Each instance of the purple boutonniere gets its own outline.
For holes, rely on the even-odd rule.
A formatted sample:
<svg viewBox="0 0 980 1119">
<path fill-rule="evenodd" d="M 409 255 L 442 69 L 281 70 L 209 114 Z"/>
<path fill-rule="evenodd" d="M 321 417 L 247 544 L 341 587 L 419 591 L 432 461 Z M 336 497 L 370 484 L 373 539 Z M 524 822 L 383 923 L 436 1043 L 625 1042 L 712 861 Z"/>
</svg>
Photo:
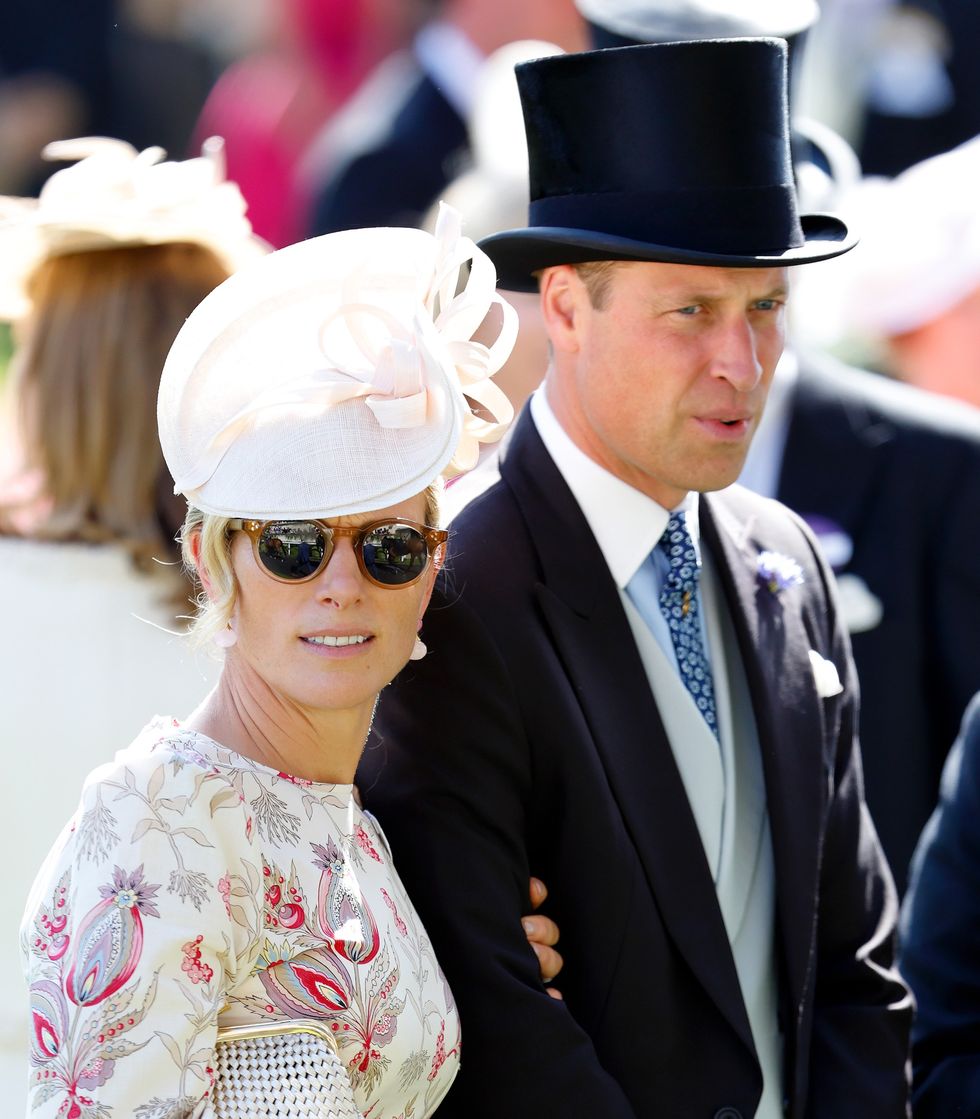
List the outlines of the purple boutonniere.
<svg viewBox="0 0 980 1119">
<path fill-rule="evenodd" d="M 804 575 L 799 563 L 790 557 L 773 551 L 764 551 L 759 554 L 757 560 L 757 570 L 759 579 L 773 595 L 804 583 Z"/>
</svg>

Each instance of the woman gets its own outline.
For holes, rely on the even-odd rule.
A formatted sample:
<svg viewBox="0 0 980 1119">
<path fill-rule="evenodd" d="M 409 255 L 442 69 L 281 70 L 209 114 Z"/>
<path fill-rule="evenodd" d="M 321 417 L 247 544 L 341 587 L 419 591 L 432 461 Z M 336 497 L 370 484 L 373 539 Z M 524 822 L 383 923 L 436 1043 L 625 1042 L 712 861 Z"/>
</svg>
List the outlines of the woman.
<svg viewBox="0 0 980 1119">
<path fill-rule="evenodd" d="M 495 438 L 502 425 L 470 414 L 467 397 L 506 423 L 507 402 L 489 380 L 512 345 L 512 317 L 491 349 L 470 341 L 496 297 L 493 269 L 446 211 L 435 237 L 417 230 L 355 230 L 311 240 L 273 254 L 222 284 L 190 317 L 170 352 L 160 385 L 160 440 L 177 488 L 189 501 L 182 546 L 204 589 L 196 629 L 226 649 L 219 683 L 187 720 L 155 719 L 128 749 L 89 778 L 79 808 L 35 882 L 22 933 L 35 1022 L 31 1114 L 85 1117 L 107 1114 L 198 1116 L 211 1113 L 217 1027 L 321 1018 L 335 1037 L 359 1110 L 374 1118 L 431 1114 L 449 1088 L 459 1062 L 459 1020 L 423 929 L 398 878 L 380 827 L 356 803 L 352 784 L 379 692 L 410 659 L 427 655 L 418 633 L 437 570 L 445 561 L 446 533 L 435 527 L 439 476 L 475 459 L 478 441 Z M 459 273 L 468 260 L 473 266 L 461 291 Z"/>
<path fill-rule="evenodd" d="M 217 676 L 209 657 L 194 657 L 170 631 L 181 628 L 190 593 L 173 540 L 184 516 L 164 464 L 156 432 L 156 398 L 163 361 L 180 327 L 195 306 L 236 268 L 268 251 L 252 234 L 241 193 L 224 176 L 219 141 L 209 142 L 202 158 L 163 163 L 160 148 L 139 153 L 120 141 L 91 137 L 49 145 L 46 156 L 72 162 L 51 176 L 38 199 L 0 198 L 0 318 L 13 321 L 16 346 L 9 373 L 0 445 L 0 611 L 4 628 L 0 673 L 7 778 L 0 793 L 0 844 L 9 852 L 7 890 L 0 904 L 0 940 L 14 946 L 24 899 L 40 861 L 75 805 L 83 776 L 128 743 L 153 709 L 188 711 L 199 699 L 206 679 Z M 0 1007 L 0 1056 L 23 1068 L 26 1004 L 14 997 Z M 0 990 L 20 992 L 20 970 L 14 953 L 0 954 Z"/>
</svg>

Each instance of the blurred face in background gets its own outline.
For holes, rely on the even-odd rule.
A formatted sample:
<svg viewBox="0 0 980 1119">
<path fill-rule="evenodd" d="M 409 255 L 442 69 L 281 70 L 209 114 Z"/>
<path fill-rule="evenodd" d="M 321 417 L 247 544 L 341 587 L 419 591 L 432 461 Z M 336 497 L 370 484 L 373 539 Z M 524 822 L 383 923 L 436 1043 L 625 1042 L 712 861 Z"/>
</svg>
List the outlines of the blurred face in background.
<svg viewBox="0 0 980 1119">
<path fill-rule="evenodd" d="M 888 345 L 891 371 L 901 379 L 920 388 L 964 401 L 980 408 L 980 285 L 963 299 L 930 321 L 912 330 L 889 338 Z"/>
</svg>

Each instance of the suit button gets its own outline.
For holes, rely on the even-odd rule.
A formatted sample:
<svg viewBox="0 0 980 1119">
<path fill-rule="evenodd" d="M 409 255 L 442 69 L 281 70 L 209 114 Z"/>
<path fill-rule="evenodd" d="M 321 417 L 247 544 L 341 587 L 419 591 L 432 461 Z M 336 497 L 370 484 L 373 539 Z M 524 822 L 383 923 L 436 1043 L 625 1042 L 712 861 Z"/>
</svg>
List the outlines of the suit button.
<svg viewBox="0 0 980 1119">
<path fill-rule="evenodd" d="M 715 1113 L 714 1119 L 742 1119 L 741 1113 L 738 1109 L 730 1107 L 724 1107 Z"/>
</svg>

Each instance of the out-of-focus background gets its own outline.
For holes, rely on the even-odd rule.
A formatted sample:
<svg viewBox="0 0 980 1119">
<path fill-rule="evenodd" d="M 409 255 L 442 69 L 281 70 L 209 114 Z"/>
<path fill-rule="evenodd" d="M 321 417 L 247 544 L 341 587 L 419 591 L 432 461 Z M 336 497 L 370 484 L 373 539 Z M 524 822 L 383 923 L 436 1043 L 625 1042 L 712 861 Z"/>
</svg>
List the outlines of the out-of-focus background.
<svg viewBox="0 0 980 1119">
<path fill-rule="evenodd" d="M 480 99 L 482 62 L 510 42 L 533 39 L 567 50 L 584 49 L 587 34 L 572 0 L 84 0 L 6 0 L 0 7 L 0 195 L 34 195 L 57 166 L 40 158 L 46 142 L 99 134 L 126 140 L 139 149 L 159 144 L 175 160 L 197 155 L 208 136 L 224 136 L 228 177 L 240 184 L 255 232 L 275 247 L 348 225 L 424 223 L 433 203 L 457 180 L 503 149 L 485 140 L 498 111 Z M 970 146 L 955 161 L 905 181 L 904 192 L 835 199 L 869 224 L 865 244 L 809 290 L 800 283 L 799 337 L 877 371 L 973 405 L 980 405 L 980 165 Z M 861 172 L 878 191 L 915 164 L 964 145 L 980 132 L 980 4 L 975 0 L 822 0 L 820 21 L 807 33 L 793 111 L 832 128 L 857 153 Z M 51 776 L 45 786 L 13 790 L 24 807 L 55 801 L 70 813 L 80 781 L 71 764 L 72 742 L 46 740 L 39 710 L 37 738 L 27 742 L 0 730 L 4 758 L 27 749 L 45 754 Z M 0 1022 L 0 1087 L 5 1115 L 22 1114 L 26 1080 L 26 996 L 20 988 L 3 991 L 3 1002 L 25 1010 Z M 504 175 L 481 194 L 456 196 L 474 237 L 523 220 L 523 178 Z M 955 270 L 956 284 L 929 312 L 956 311 L 942 338 L 923 338 L 922 300 L 912 309 L 903 295 Z M 7 860 L 21 863 L 28 882 L 47 850 L 25 844 L 10 820 L 0 818 L 0 845 Z M 542 372 L 542 347 L 533 340 L 533 308 L 528 308 L 532 371 L 526 384 L 515 374 L 513 394 L 518 407 Z M 16 973 L 17 944 L 4 922 L 0 947 L 4 977 Z M 0 327 L 0 391 L 13 345 L 9 324 Z M 51 641 L 72 642 L 84 659 L 85 634 L 54 632 Z M 18 634 L 3 630 L 7 657 L 16 657 Z M 0 713 L 7 670 L 0 659 Z"/>
<path fill-rule="evenodd" d="M 572 0 L 185 0 L 9 0 L 0 9 L 0 194 L 33 194 L 55 167 L 40 160 L 44 143 L 73 136 L 104 135 L 125 139 L 139 149 L 160 144 L 174 159 L 197 153 L 202 140 L 213 133 L 225 137 L 229 177 L 241 185 L 255 231 L 276 247 L 343 224 L 377 224 L 368 201 L 353 207 L 339 178 L 392 126 L 391 115 L 404 109 L 420 70 L 433 78 L 442 98 L 409 106 L 447 134 L 405 151 L 398 176 L 407 203 L 391 219 L 420 219 L 448 179 L 465 169 L 469 155 L 467 133 L 478 62 L 509 40 L 534 38 L 576 50 L 587 42 Z M 980 133 L 980 8 L 969 0 L 822 0 L 820 20 L 807 33 L 797 82 L 795 112 L 833 127 L 857 152 L 864 175 L 891 176 Z M 412 160 L 429 163 L 428 182 L 420 182 Z M 0 361 L 10 348 L 6 337 L 0 340 Z M 387 177 L 392 174 L 381 162 L 372 165 Z"/>
</svg>

